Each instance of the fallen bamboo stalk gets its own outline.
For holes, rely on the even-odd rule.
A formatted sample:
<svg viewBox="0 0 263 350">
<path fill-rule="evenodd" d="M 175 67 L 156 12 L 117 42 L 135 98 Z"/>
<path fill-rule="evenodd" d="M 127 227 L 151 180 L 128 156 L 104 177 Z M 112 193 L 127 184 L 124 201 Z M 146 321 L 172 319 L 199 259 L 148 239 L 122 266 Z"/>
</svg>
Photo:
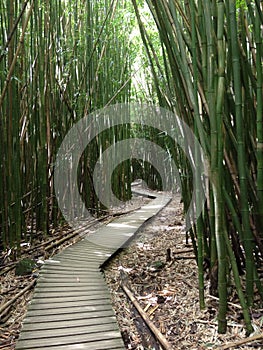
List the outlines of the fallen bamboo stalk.
<svg viewBox="0 0 263 350">
<path fill-rule="evenodd" d="M 78 235 L 82 233 L 87 234 L 86 230 L 87 230 L 94 225 L 94 222 L 89 225 L 85 226 L 84 226 L 79 229 L 73 231 L 69 231 L 71 232 L 70 234 L 65 236 L 60 239 L 57 239 L 53 242 L 47 246 L 46 245 L 45 250 L 49 250 L 53 248 L 58 246 L 63 243 Z"/>
<path fill-rule="evenodd" d="M 145 311 L 142 308 L 137 300 L 129 289 L 123 283 L 121 286 L 134 305 L 141 316 L 149 328 L 161 345 L 165 350 L 173 350 L 172 346 L 162 334 L 159 330 L 149 318 Z"/>
<path fill-rule="evenodd" d="M 12 263 L 11 265 L 7 267 L 3 267 L 2 271 L 0 271 L 0 276 L 10 271 L 15 268 L 16 263 Z"/>
<path fill-rule="evenodd" d="M 195 323 L 206 324 L 217 326 L 218 324 L 218 322 L 213 322 L 210 320 L 204 320 L 198 319 L 194 321 Z M 244 328 L 244 325 L 233 323 L 228 323 L 227 326 L 229 327 L 233 327 Z"/>
<path fill-rule="evenodd" d="M 60 243 L 60 239 L 62 238 L 58 238 L 62 236 L 64 237 L 62 239 L 68 240 L 75 236 L 76 235 L 81 233 L 94 225 L 98 219 L 97 220 L 93 220 L 92 223 L 86 226 L 81 227 L 80 229 L 76 230 L 71 229 L 67 231 L 66 235 L 66 237 L 64 232 L 68 229 L 67 228 L 63 229 L 63 226 L 62 228 L 63 234 L 56 232 L 58 233 L 55 233 L 56 236 L 50 239 L 32 247 L 33 248 L 25 249 L 25 252 L 30 253 L 40 248 L 45 247 L 46 250 L 48 250 L 52 248 Z M 54 244 L 52 243 L 55 242 Z"/>
<path fill-rule="evenodd" d="M 232 348 L 234 348 L 240 345 L 246 344 L 257 340 L 263 339 L 263 333 L 260 334 L 243 339 L 238 341 L 229 343 L 225 345 L 218 347 L 218 350 L 226 350 Z"/>
<path fill-rule="evenodd" d="M 90 224 L 88 226 L 84 226 L 77 230 L 75 230 L 69 235 L 58 240 L 57 240 L 46 247 L 44 248 L 47 250 L 49 250 L 61 244 L 79 234 L 83 232 L 85 233 L 85 229 L 86 230 L 91 227 L 94 226 L 95 223 L 99 221 L 103 221 L 108 218 L 113 217 L 125 215 L 140 209 L 141 207 L 124 212 L 116 213 L 111 213 L 113 214 L 106 215 L 101 218 L 95 220 Z M 109 220 L 112 221 L 113 219 Z"/>
<path fill-rule="evenodd" d="M 173 251 L 173 255 L 175 255 L 180 254 L 193 252 L 193 249 L 188 249 L 186 250 L 184 249 L 181 250 Z"/>
<path fill-rule="evenodd" d="M 227 304 L 236 308 L 241 309 L 243 308 L 239 305 L 231 302 L 227 302 Z M 219 302 L 219 298 L 209 294 L 208 297 L 209 298 L 213 299 Z"/>
<path fill-rule="evenodd" d="M 60 245 L 65 242 L 78 235 L 81 231 L 75 231 L 69 235 L 65 236 L 62 238 L 54 241 L 45 247 L 46 252 L 47 251 L 59 246 Z"/>
<path fill-rule="evenodd" d="M 136 208 L 122 212 L 117 212 L 108 214 L 114 217 L 119 216 L 126 215 L 130 213 L 134 212 L 141 209 L 141 207 L 136 207 Z"/>
<path fill-rule="evenodd" d="M 10 300 L 0 307 L 0 319 L 1 317 L 1 316 L 7 308 L 11 305 L 21 296 L 34 286 L 36 282 L 36 280 L 33 280 L 31 283 L 17 294 Z"/>
<path fill-rule="evenodd" d="M 6 322 L 9 319 L 10 315 L 10 311 L 12 307 L 12 305 L 11 305 L 5 309 L 1 315 L 0 313 L 0 319 L 2 324 Z"/>
</svg>

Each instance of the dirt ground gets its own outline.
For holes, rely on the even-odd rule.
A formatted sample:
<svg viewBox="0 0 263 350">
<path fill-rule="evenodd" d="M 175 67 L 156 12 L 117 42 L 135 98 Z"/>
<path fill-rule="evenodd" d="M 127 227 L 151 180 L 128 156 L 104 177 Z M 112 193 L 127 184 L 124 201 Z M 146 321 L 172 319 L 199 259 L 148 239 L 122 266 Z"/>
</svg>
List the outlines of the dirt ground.
<svg viewBox="0 0 263 350">
<path fill-rule="evenodd" d="M 228 317 L 228 329 L 226 334 L 220 335 L 217 331 L 217 313 L 218 299 L 209 295 L 209 284 L 206 280 L 206 309 L 200 312 L 198 298 L 198 273 L 191 244 L 186 244 L 183 215 L 179 197 L 175 197 L 157 216 L 149 221 L 141 228 L 136 237 L 126 249 L 120 250 L 110 262 L 104 268 L 104 273 L 111 291 L 113 305 L 127 350 L 154 350 L 163 349 L 155 338 L 122 288 L 122 284 L 126 285 L 162 335 L 170 344 L 171 349 L 199 350 L 208 349 L 258 349 L 263 348 L 263 340 L 250 341 L 238 346 L 238 342 L 245 339 L 245 330 L 241 311 L 237 300 L 233 298 L 229 304 Z M 35 282 L 39 272 L 33 271 L 29 276 L 16 276 L 13 269 L 0 275 L 1 286 L 0 311 L 0 350 L 13 350 L 26 312 L 27 305 L 33 295 L 33 288 L 23 291 Z M 33 249 L 30 258 L 37 259 L 45 259 L 81 238 L 77 236 L 62 244 L 53 248 L 48 254 L 45 250 L 45 245 L 37 251 Z M 251 311 L 255 331 L 252 336 L 262 333 L 263 314 L 262 310 Z M 21 295 L 2 312 L 1 308 L 21 292 Z M 138 199 L 130 205 L 136 207 L 146 200 Z M 231 343 L 236 343 L 230 348 Z"/>
</svg>

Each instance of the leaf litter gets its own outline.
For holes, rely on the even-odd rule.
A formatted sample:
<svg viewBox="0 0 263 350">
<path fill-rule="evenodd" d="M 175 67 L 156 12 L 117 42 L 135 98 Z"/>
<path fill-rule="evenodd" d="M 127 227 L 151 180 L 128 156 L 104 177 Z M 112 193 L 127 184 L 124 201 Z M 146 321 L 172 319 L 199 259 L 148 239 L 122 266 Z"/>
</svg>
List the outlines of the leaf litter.
<svg viewBox="0 0 263 350">
<path fill-rule="evenodd" d="M 173 347 L 175 349 L 189 350 L 220 349 L 225 344 L 246 338 L 246 333 L 238 301 L 229 304 L 228 316 L 228 329 L 226 334 L 217 334 L 217 317 L 218 299 L 209 295 L 209 281 L 206 279 L 206 310 L 199 309 L 198 271 L 192 247 L 186 240 L 183 211 L 179 196 L 175 196 L 168 206 L 163 209 L 157 216 L 152 219 L 138 232 L 136 237 L 128 247 L 122 250 L 103 268 L 112 296 L 112 302 L 125 343 L 127 349 L 133 350 L 154 349 L 162 349 L 154 340 L 153 336 L 143 322 L 121 287 L 121 280 L 124 279 L 144 310 Z M 254 334 L 262 333 L 263 313 L 253 313 L 258 316 L 253 318 Z M 263 347 L 262 339 L 243 345 L 239 345 L 230 349 L 258 349 Z"/>
</svg>

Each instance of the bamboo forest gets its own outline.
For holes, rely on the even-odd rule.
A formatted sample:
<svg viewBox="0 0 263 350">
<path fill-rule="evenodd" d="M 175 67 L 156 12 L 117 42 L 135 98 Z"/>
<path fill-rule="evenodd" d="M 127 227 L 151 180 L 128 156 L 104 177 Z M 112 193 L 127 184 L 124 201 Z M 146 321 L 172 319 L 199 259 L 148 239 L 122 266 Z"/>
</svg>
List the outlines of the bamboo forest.
<svg viewBox="0 0 263 350">
<path fill-rule="evenodd" d="M 182 241 L 191 253 L 183 261 L 171 254 L 177 248 L 171 239 L 169 249 L 159 237 L 160 245 L 167 255 L 165 265 L 152 271 L 147 268 L 145 274 L 154 274 L 153 284 L 159 273 L 172 270 L 176 279 L 179 263 L 190 261 L 196 272 L 185 288 L 190 291 L 191 284 L 196 284 L 198 312 L 209 313 L 211 299 L 216 310 L 212 318 L 219 338 L 233 329 L 231 305 L 235 305 L 239 324 L 236 333 L 244 331 L 242 339 L 237 341 L 236 349 L 261 348 L 263 336 L 263 96 L 262 44 L 263 32 L 263 4 L 261 0 L 136 0 L 0 0 L 0 170 L 0 270 L 1 286 L 0 309 L 0 349 L 14 349 L 19 330 L 10 331 L 22 289 L 33 290 L 36 280 L 33 272 L 17 277 L 18 263 L 48 259 L 59 251 L 59 245 L 78 235 L 82 228 L 74 229 L 68 223 L 56 192 L 56 162 L 60 147 L 71 129 L 84 119 L 113 106 L 125 106 L 164 112 L 142 115 L 140 123 L 123 121 L 121 115 L 115 123 L 101 131 L 83 151 L 78 161 L 77 178 L 78 192 L 91 215 L 83 225 L 90 228 L 122 215 L 101 201 L 93 182 L 97 163 L 104 153 L 109 155 L 114 144 L 123 143 L 135 151 L 134 142 L 157 145 L 154 149 L 160 168 L 139 156 L 121 160 L 112 173 L 110 184 L 113 193 L 121 202 L 130 203 L 133 197 L 133 183 L 139 180 L 157 196 L 165 192 L 163 177 L 176 176 L 163 160 L 168 157 L 176 166 L 176 173 L 180 183 L 180 199 L 175 206 L 173 200 L 167 206 L 174 209 L 182 208 L 182 219 L 180 225 L 184 228 Z M 181 340 L 171 346 L 166 344 L 167 339 L 173 342 L 173 332 L 155 320 L 154 311 L 149 326 L 159 345 L 126 345 L 126 349 L 227 349 L 232 346 L 214 341 L 183 347 Z M 197 202 L 194 209 L 201 212 L 191 224 L 184 221 L 193 198 L 200 198 L 200 188 L 195 187 L 199 174 L 204 182 L 205 201 L 200 208 Z M 194 139 L 175 140 L 172 134 L 177 117 Z M 191 140 L 196 140 L 202 152 L 196 167 L 192 167 L 192 158 L 197 156 Z M 161 308 L 166 302 L 158 303 L 161 297 L 168 300 L 163 288 L 159 286 L 156 308 Z M 42 349 L 41 344 L 23 347 L 23 331 L 19 349 Z M 71 211 L 75 210 L 69 189 L 65 184 L 63 195 L 72 201 Z M 121 333 L 124 340 L 129 338 L 132 326 Z M 162 119 L 169 126 L 170 130 L 160 130 Z M 103 178 L 97 177 L 98 186 L 103 193 Z M 171 312 L 162 316 L 172 325 Z M 97 347 L 93 349 L 121 349 L 121 347 Z M 14 288 L 9 283 L 14 277 L 18 282 Z M 48 349 L 63 349 L 62 343 Z M 176 215 L 172 212 L 168 216 L 173 223 Z M 203 327 L 209 328 L 210 321 L 203 321 Z M 250 347 L 241 344 L 251 340 Z M 135 286 L 132 293 L 140 295 Z"/>
</svg>

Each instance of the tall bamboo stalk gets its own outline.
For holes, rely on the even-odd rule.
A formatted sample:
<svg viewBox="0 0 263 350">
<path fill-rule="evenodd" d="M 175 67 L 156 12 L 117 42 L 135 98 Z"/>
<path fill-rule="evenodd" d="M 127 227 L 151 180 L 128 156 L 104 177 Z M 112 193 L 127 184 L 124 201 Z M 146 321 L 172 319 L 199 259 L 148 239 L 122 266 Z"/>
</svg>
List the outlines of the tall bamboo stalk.
<svg viewBox="0 0 263 350">
<path fill-rule="evenodd" d="M 227 282 L 229 278 L 229 260 L 232 267 L 236 285 L 242 306 L 248 332 L 252 330 L 248 310 L 253 301 L 253 287 L 255 282 L 261 296 L 262 286 L 258 277 L 256 260 L 253 251 L 257 257 L 261 250 L 262 210 L 262 129 L 262 37 L 260 27 L 262 23 L 262 14 L 259 0 L 255 4 L 247 0 L 247 5 L 230 0 L 226 2 L 192 1 L 188 2 L 148 0 L 148 3 L 160 35 L 160 47 L 164 48 L 163 52 L 165 65 L 160 67 L 170 92 L 165 96 L 163 90 L 159 90 L 162 95 L 159 102 L 163 107 L 173 108 L 183 120 L 188 123 L 199 139 L 205 153 L 210 162 L 209 197 L 206 210 L 202 216 L 202 222 L 206 224 L 207 230 L 201 236 L 193 234 L 200 231 L 196 226 L 190 232 L 199 261 L 200 287 L 202 291 L 202 252 L 210 258 L 211 277 L 214 266 L 218 265 L 218 286 L 213 286 L 214 292 L 219 292 L 219 332 L 226 332 Z M 189 192 L 192 186 L 183 186 L 183 198 L 186 208 L 189 201 Z M 187 173 L 186 163 L 181 160 L 179 164 L 181 174 Z M 246 277 L 237 277 L 237 265 L 242 273 L 245 263 Z M 147 30 L 144 34 L 146 46 L 150 46 Z M 245 299 L 242 289 L 246 285 Z M 152 68 L 157 72 L 156 66 L 152 64 Z M 242 248 L 237 247 L 240 241 Z"/>
<path fill-rule="evenodd" d="M 125 28 L 119 24 L 124 23 L 122 15 L 127 3 L 113 0 L 86 2 L 79 0 L 64 2 L 57 0 L 52 2 L 36 0 L 20 2 L 15 0 L 2 3 L 0 20 L 1 35 L 0 72 L 1 76 L 0 85 L 1 135 L 1 157 L 0 164 L 3 174 L 0 183 L 0 210 L 1 248 L 10 246 L 15 249 L 20 247 L 20 240 L 36 239 L 38 232 L 51 234 L 62 218 L 56 203 L 53 180 L 53 168 L 58 148 L 69 129 L 84 115 L 104 106 L 111 100 L 116 102 L 130 101 L 130 70 L 131 64 L 129 38 L 133 25 L 127 21 Z M 92 187 L 92 176 L 81 174 L 80 184 L 88 207 L 100 209 L 100 205 Z M 104 142 L 109 139 L 114 142 L 111 131 L 95 146 L 96 152 L 88 154 L 83 164 L 83 171 L 91 175 L 100 147 L 105 147 Z M 119 185 L 120 196 L 126 196 L 124 183 L 122 189 Z"/>
<path fill-rule="evenodd" d="M 257 129 L 256 133 L 257 137 L 257 185 L 258 207 L 258 217 L 260 222 L 260 226 L 263 227 L 263 182 L 263 105 L 262 90 L 263 86 L 262 61 L 263 54 L 262 41 L 262 34 L 260 31 L 260 14 L 262 15 L 261 9 L 259 5 L 256 11 L 255 20 L 255 32 L 256 54 L 256 73 L 257 89 L 256 98 L 257 104 L 256 108 L 257 118 Z M 261 235 L 262 237 L 262 230 Z"/>
<path fill-rule="evenodd" d="M 214 203 L 215 209 L 215 233 L 217 246 L 218 264 L 218 292 L 219 296 L 218 327 L 219 333 L 225 333 L 227 328 L 226 316 L 227 308 L 227 266 L 226 245 L 225 238 L 226 226 L 224 214 L 223 193 L 223 178 L 224 174 L 223 163 L 223 112 L 225 93 L 225 54 L 223 45 L 224 25 L 224 4 L 222 0 L 217 3 L 217 48 L 218 52 L 217 56 L 218 62 L 218 68 L 216 94 L 217 98 L 215 115 L 211 115 L 211 148 L 213 151 L 211 154 L 211 180 L 213 188 Z M 215 138 L 214 142 L 212 138 Z"/>
<path fill-rule="evenodd" d="M 236 2 L 232 0 L 228 1 L 230 20 L 230 31 L 231 49 L 233 68 L 233 77 L 235 96 L 235 107 L 236 129 L 238 160 L 237 158 L 238 165 L 240 189 L 240 196 L 242 220 L 242 224 L 244 232 L 244 246 L 246 253 L 246 292 L 248 300 L 248 304 L 252 305 L 254 296 L 253 289 L 254 274 L 253 273 L 254 269 L 253 262 L 253 251 L 252 236 L 249 219 L 249 214 L 247 182 L 247 175 L 245 167 L 246 161 L 246 156 L 244 140 L 244 111 L 242 107 L 242 93 L 241 78 L 240 71 L 241 73 L 238 37 L 237 30 L 236 7 Z"/>
</svg>

